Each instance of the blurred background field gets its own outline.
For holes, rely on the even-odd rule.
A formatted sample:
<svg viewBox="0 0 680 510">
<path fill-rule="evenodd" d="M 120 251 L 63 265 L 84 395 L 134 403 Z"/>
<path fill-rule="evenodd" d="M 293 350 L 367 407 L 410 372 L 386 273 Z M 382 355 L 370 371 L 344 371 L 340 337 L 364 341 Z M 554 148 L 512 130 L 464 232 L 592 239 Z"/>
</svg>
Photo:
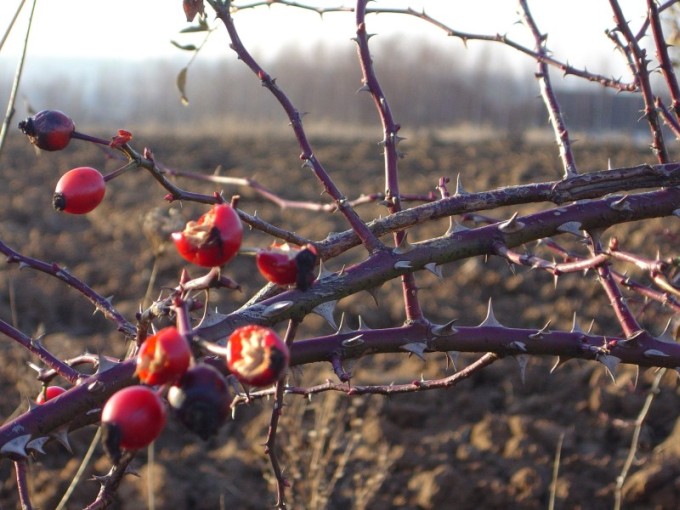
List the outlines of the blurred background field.
<svg viewBox="0 0 680 510">
<path fill-rule="evenodd" d="M 516 360 L 506 358 L 452 390 L 381 398 L 322 394 L 310 400 L 288 397 L 281 437 L 282 462 L 293 483 L 292 508 L 434 509 L 453 504 L 458 508 L 545 508 L 549 497 L 554 459 L 559 440 L 564 439 L 556 493 L 557 508 L 611 508 L 614 484 L 629 447 L 634 422 L 654 373 L 642 372 L 636 386 L 634 369 L 621 367 L 614 383 L 599 364 L 571 361 L 549 375 L 554 359 L 530 360 L 523 384 Z M 15 132 L 0 160 L 3 185 L 0 194 L 0 239 L 22 253 L 63 265 L 112 301 L 130 319 L 144 300 L 155 259 L 152 243 L 143 230 L 144 219 L 152 210 L 186 219 L 203 209 L 195 204 L 166 204 L 163 191 L 142 171 L 112 181 L 103 204 L 86 218 L 58 214 L 51 209 L 51 193 L 60 173 L 75 165 L 91 165 L 109 171 L 121 164 L 99 149 L 77 141 L 60 153 L 38 153 Z M 152 477 L 158 508 L 265 508 L 273 502 L 272 482 L 262 445 L 270 412 L 268 402 L 260 402 L 240 410 L 218 437 L 205 443 L 184 434 L 173 420 L 157 444 L 155 467 L 150 471 L 142 454 L 135 464 L 142 478 L 127 477 L 114 508 L 146 508 L 147 480 Z M 428 273 L 417 275 L 426 316 L 438 323 L 457 318 L 462 326 L 482 322 L 489 297 L 502 324 L 540 328 L 550 319 L 555 327 L 569 329 L 574 311 L 596 334 L 618 329 L 592 276 L 567 275 L 554 287 L 552 276 L 520 268 L 514 274 L 503 260 L 471 259 L 445 267 L 443 282 Z M 556 178 L 560 173 L 555 147 L 512 138 L 460 141 L 415 135 L 402 144 L 408 156 L 401 162 L 406 193 L 428 193 L 440 176 L 461 177 L 468 191 Z M 136 133 L 133 125 L 123 124 L 135 134 L 134 143 L 151 148 L 159 161 L 172 168 L 209 174 L 219 167 L 222 175 L 252 177 L 289 199 L 324 200 L 317 182 L 299 165 L 297 145 L 284 130 L 276 137 L 221 137 Z M 74 291 L 45 276 L 7 264 L 0 266 L 0 314 L 31 334 L 45 334 L 45 343 L 60 355 L 75 355 L 86 350 L 121 356 L 126 346 L 113 327 Z M 674 481 L 680 471 L 676 376 L 668 373 L 643 428 L 639 465 L 626 490 L 632 508 L 672 507 L 680 495 Z M 382 158 L 376 141 L 339 140 L 313 135 L 317 155 L 348 196 L 382 191 Z M 53 508 L 69 482 L 95 430 L 89 429 L 74 434 L 72 456 L 54 442 L 32 463 L 34 502 L 43 508 Z M 340 216 L 278 209 L 247 188 L 224 187 L 224 195 L 240 194 L 242 209 L 316 240 L 347 228 Z M 444 355 L 428 355 L 426 363 L 402 354 L 361 359 L 353 366 L 356 384 L 399 382 L 448 374 Z M 39 388 L 24 351 L 7 340 L 0 343 L 3 371 L 0 414 L 5 419 L 22 409 Z M 337 312 L 356 328 L 359 314 L 370 328 L 399 324 L 404 319 L 398 285 L 391 282 L 376 291 L 377 302 L 366 292 L 340 302 Z M 582 141 L 575 146 L 584 171 L 652 162 L 646 150 L 630 145 L 595 145 Z M 630 248 L 653 257 L 657 248 L 673 254 L 678 231 L 669 219 L 650 222 L 643 231 L 636 225 L 620 226 L 614 233 Z M 236 308 L 263 284 L 251 258 L 243 256 L 228 266 L 227 273 L 243 285 L 243 292 L 211 293 L 210 304 L 225 312 Z M 152 297 L 175 285 L 184 264 L 171 248 L 160 254 Z M 330 366 L 317 364 L 292 372 L 294 383 L 307 384 L 334 377 Z M 8 463 L 0 465 L 2 506 L 13 507 L 16 492 Z M 637 302 L 644 324 L 659 333 L 668 318 L 657 309 Z M 303 322 L 302 337 L 332 333 L 330 326 L 313 315 Z M 81 482 L 70 508 L 79 508 L 98 490 L 94 482 Z M 412 229 L 413 240 L 445 232 L 446 221 Z M 245 245 L 265 246 L 271 239 L 247 231 Z M 358 250 L 328 264 L 332 271 L 362 255 Z M 100 450 L 90 474 L 102 474 L 109 466 Z M 182 179 L 178 184 L 209 193 L 216 187 Z M 362 217 L 373 218 L 381 212 L 376 204 L 358 209 Z M 459 367 L 473 358 L 462 354 Z M 509 211 L 492 211 L 502 219 Z"/>
<path fill-rule="evenodd" d="M 126 16 L 128 20 L 86 23 L 63 0 L 57 38 L 44 28 L 43 49 L 68 43 L 62 54 L 29 55 L 7 144 L 0 156 L 0 240 L 22 253 L 64 266 L 114 303 L 128 318 L 176 283 L 185 265 L 171 246 L 166 249 L 143 228 L 151 216 L 182 223 L 205 209 L 197 204 L 166 204 L 163 190 L 142 170 L 111 181 L 103 205 L 84 218 L 56 214 L 51 206 L 53 188 L 63 171 L 87 164 L 109 172 L 122 164 L 109 153 L 78 141 L 59 153 L 37 153 L 14 126 L 32 111 L 59 108 L 73 117 L 79 130 L 107 138 L 123 128 L 133 132 L 135 148 L 150 147 L 158 161 L 175 170 L 252 178 L 288 199 L 326 201 L 311 173 L 300 166 L 299 150 L 280 106 L 226 46 L 223 32 L 214 35 L 227 58 L 198 58 L 190 64 L 185 90 L 189 105 L 182 105 L 176 79 L 193 54 L 176 49 L 171 58 L 147 54 L 152 39 L 144 28 L 159 30 L 155 16 Z M 291 509 L 545 509 L 554 495 L 556 509 L 612 509 L 615 481 L 628 453 L 635 422 L 655 373 L 621 366 L 614 382 L 600 364 L 570 361 L 551 373 L 555 359 L 530 359 L 523 381 L 516 359 L 500 360 L 454 389 L 381 398 L 320 394 L 309 401 L 288 396 L 279 439 L 282 465 L 291 482 Z M 375 66 L 405 141 L 400 166 L 403 193 L 428 194 L 442 177 L 460 178 L 468 191 L 559 179 L 563 173 L 534 75 L 535 61 L 508 58 L 509 50 L 496 51 L 498 45 L 464 45 L 439 33 L 428 39 L 385 28 L 371 41 Z M 362 93 L 351 26 L 332 43 L 306 39 L 308 22 L 285 27 L 302 35 L 297 43 L 280 44 L 259 24 L 249 33 L 255 52 L 301 112 L 317 157 L 348 198 L 383 191 L 382 131 L 369 95 Z M 126 477 L 113 509 L 147 509 L 148 487 L 153 486 L 157 508 L 197 509 L 262 509 L 274 504 L 274 483 L 263 448 L 272 402 L 242 406 L 217 437 L 205 443 L 187 435 L 173 419 L 157 443 L 153 466 L 142 452 L 134 465 L 141 477 Z M 617 322 L 592 275 L 565 275 L 556 286 L 551 275 L 522 268 L 512 271 L 503 259 L 468 259 L 444 267 L 442 281 L 428 273 L 416 275 L 424 311 L 431 321 L 475 325 L 484 319 L 490 298 L 499 321 L 509 326 L 570 328 L 576 312 L 582 328 L 601 334 L 618 334 Z M 127 347 L 113 326 L 75 292 L 49 277 L 0 263 L 0 316 L 43 341 L 58 356 L 72 356 L 87 351 L 122 357 Z M 653 162 L 639 98 L 568 77 L 555 80 L 581 173 Z M 642 430 L 638 457 L 624 491 L 627 509 L 677 508 L 680 501 L 680 428 L 676 374 L 666 374 Z M 31 490 L 36 507 L 53 509 L 71 481 L 95 431 L 91 427 L 72 434 L 73 454 L 51 441 L 31 465 Z M 239 194 L 242 209 L 315 240 L 348 228 L 341 216 L 278 209 L 248 188 L 219 187 L 178 178 L 181 186 L 208 193 Z M 358 360 L 353 366 L 355 384 L 405 382 L 452 373 L 443 355 L 428 355 L 426 362 L 403 355 L 380 355 Z M 0 338 L 0 420 L 22 412 L 39 390 L 26 351 Z M 366 292 L 340 301 L 336 315 L 356 327 L 360 321 L 373 328 L 398 325 L 404 320 L 399 282 L 389 282 L 372 296 Z M 607 232 L 641 255 L 678 254 L 677 218 L 620 226 Z M 264 284 L 251 258 L 242 256 L 227 267 L 228 274 L 243 286 L 242 292 L 211 292 L 210 305 L 225 313 L 237 308 Z M 585 20 L 560 40 L 560 17 L 550 31 L 559 58 L 593 29 Z M 653 305 L 631 299 L 643 325 L 658 334 L 669 317 Z M 0 463 L 0 508 L 15 508 L 17 493 L 10 463 Z M 311 384 L 335 377 L 329 365 L 317 364 L 292 371 L 294 384 Z M 6 104 L 18 57 L 0 53 L 0 104 Z M 302 324 L 300 338 L 333 333 L 327 322 L 312 314 Z M 82 481 L 67 508 L 82 508 L 98 491 L 96 482 Z M 445 233 L 447 220 L 411 229 L 412 242 Z M 619 74 L 611 54 L 588 48 L 603 75 Z M 85 478 L 107 472 L 110 464 L 99 448 Z M 546 206 L 534 205 L 487 213 L 501 220 Z M 357 248 L 327 265 L 334 271 L 364 255 Z M 376 203 L 358 209 L 367 221 L 386 212 Z M 118 28 L 104 52 L 95 30 Z M 247 231 L 245 245 L 266 246 L 272 239 Z M 280 26 L 275 8 L 257 14 Z M 158 37 L 190 43 L 169 28 Z M 559 474 L 553 485 L 555 458 L 561 444 Z M 464 354 L 457 361 L 459 369 L 475 358 Z M 514 16 L 495 30 L 514 29 Z M 597 6 L 589 1 L 586 7 L 594 19 Z M 186 26 L 177 3 L 178 28 Z"/>
</svg>

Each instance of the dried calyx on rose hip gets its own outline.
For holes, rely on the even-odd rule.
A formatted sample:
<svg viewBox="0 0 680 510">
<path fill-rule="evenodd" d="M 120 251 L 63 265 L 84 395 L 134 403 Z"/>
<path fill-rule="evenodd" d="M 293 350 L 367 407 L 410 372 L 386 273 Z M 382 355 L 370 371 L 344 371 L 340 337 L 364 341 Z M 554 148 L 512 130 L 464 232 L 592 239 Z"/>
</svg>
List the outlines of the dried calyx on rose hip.
<svg viewBox="0 0 680 510">
<path fill-rule="evenodd" d="M 122 449 L 135 450 L 146 447 L 159 436 L 166 423 L 166 413 L 165 406 L 159 395 L 147 386 L 137 385 L 124 388 L 113 394 L 105 404 L 101 414 L 102 440 L 105 451 L 116 464 L 120 459 Z"/>
<path fill-rule="evenodd" d="M 72 119 L 62 112 L 55 110 L 44 110 L 20 122 L 18 126 L 21 131 L 28 136 L 31 142 L 40 149 L 50 151 L 55 151 L 63 149 L 69 144 L 75 130 L 75 125 Z"/>
<path fill-rule="evenodd" d="M 242 225 L 237 213 L 229 204 L 216 204 L 196 221 L 189 221 L 182 232 L 176 232 L 172 234 L 173 241 L 180 255 L 188 261 L 199 266 L 206 267 L 220 266 L 233 259 L 240 249 L 243 233 Z"/>
<path fill-rule="evenodd" d="M 288 367 L 290 355 L 288 347 L 275 332 L 268 328 L 257 325 L 248 325 L 236 329 L 229 337 L 227 345 L 226 361 L 229 369 L 240 382 L 255 386 L 268 386 L 277 382 L 283 378 Z"/>
<path fill-rule="evenodd" d="M 231 402 L 233 398 L 224 378 L 217 369 L 205 363 L 201 363 L 194 366 L 187 371 L 177 385 L 171 387 L 168 393 L 168 401 L 179 421 L 189 430 L 205 440 L 216 434 L 229 415 Z"/>
<path fill-rule="evenodd" d="M 315 278 L 315 269 L 318 259 L 316 249 L 311 245 L 302 248 L 292 246 L 287 243 L 274 243 L 269 248 L 258 251 L 256 255 L 256 264 L 260 272 L 268 281 L 280 285 L 290 285 L 294 284 L 301 290 L 307 290 Z"/>
<path fill-rule="evenodd" d="M 187 338 L 178 331 L 176 327 L 171 326 L 162 329 L 145 340 L 138 351 L 136 362 L 136 374 L 143 383 L 150 385 L 173 383 L 180 379 L 188 369 L 191 361 L 191 350 Z"/>
<path fill-rule="evenodd" d="M 55 385 L 43 387 L 36 399 L 36 403 L 40 405 L 59 396 L 67 391 L 65 388 Z"/>
<path fill-rule="evenodd" d="M 95 209 L 102 201 L 104 197 L 106 189 L 106 183 L 104 178 L 98 170 L 90 167 L 77 167 L 65 173 L 59 180 L 55 189 L 53 200 L 53 205 L 56 210 L 74 214 L 85 214 Z"/>
<path fill-rule="evenodd" d="M 319 260 L 317 249 L 312 245 L 308 245 L 296 255 L 295 259 L 297 271 L 296 286 L 299 290 L 305 291 L 310 287 L 316 278 L 315 274 L 316 270 L 316 266 Z"/>
</svg>

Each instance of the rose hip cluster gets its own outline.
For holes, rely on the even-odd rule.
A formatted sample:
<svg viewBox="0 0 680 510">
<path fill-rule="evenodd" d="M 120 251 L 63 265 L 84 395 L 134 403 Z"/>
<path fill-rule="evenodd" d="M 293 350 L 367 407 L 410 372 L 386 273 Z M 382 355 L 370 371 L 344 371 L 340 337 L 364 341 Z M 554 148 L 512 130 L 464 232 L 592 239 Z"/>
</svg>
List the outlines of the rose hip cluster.
<svg viewBox="0 0 680 510">
<path fill-rule="evenodd" d="M 159 436 L 166 422 L 166 410 L 160 395 L 166 394 L 169 408 L 179 422 L 203 439 L 214 436 L 227 419 L 233 397 L 224 375 L 212 365 L 198 361 L 193 358 L 189 338 L 172 325 L 163 329 L 146 339 L 139 349 L 136 358 L 136 374 L 142 384 L 127 388 L 113 395 L 106 404 L 102 413 L 105 448 L 114 460 L 120 456 L 121 449 L 137 449 L 148 445 Z M 276 383 L 284 377 L 289 364 L 289 349 L 273 330 L 257 325 L 249 325 L 237 329 L 229 336 L 225 352 L 227 373 L 244 385 L 266 387 Z M 233 259 L 239 252 L 243 236 L 243 228 L 237 212 L 230 205 L 222 203 L 213 206 L 196 220 L 189 221 L 181 232 L 173 233 L 172 238 L 180 255 L 188 261 L 202 267 L 222 266 Z"/>
<path fill-rule="evenodd" d="M 114 461 L 118 460 L 124 450 L 136 450 L 147 446 L 161 434 L 170 413 L 189 430 L 205 440 L 216 433 L 228 417 L 233 398 L 227 378 L 233 378 L 245 386 L 266 387 L 281 381 L 287 372 L 290 360 L 289 348 L 272 329 L 253 324 L 237 328 L 226 340 L 226 347 L 215 346 L 211 351 L 221 354 L 225 359 L 222 370 L 195 357 L 192 347 L 192 334 L 178 316 L 178 326 L 165 327 L 144 340 L 136 354 L 136 376 L 140 383 L 122 389 L 111 396 L 102 408 L 101 419 L 105 449 Z M 198 218 L 187 222 L 184 229 L 171 235 L 179 254 L 190 263 L 207 268 L 221 267 L 234 259 L 241 249 L 243 227 L 237 211 L 229 204 L 219 202 Z M 285 287 L 292 286 L 304 292 L 313 284 L 319 255 L 313 245 L 298 247 L 285 243 L 275 243 L 267 248 L 255 251 L 256 267 L 268 282 Z M 52 204 L 58 210 L 74 214 L 85 214 L 95 209 L 103 201 L 107 180 L 123 173 L 129 165 L 104 176 L 92 167 L 78 167 L 67 172 L 58 180 Z M 131 138 L 131 134 L 122 130 L 110 142 L 78 133 L 72 120 L 64 113 L 54 110 L 45 110 L 21 122 L 19 127 L 36 147 L 49 151 L 65 149 L 73 137 L 106 144 L 115 149 L 123 148 Z M 35 402 L 40 405 L 68 391 L 57 386 L 45 386 Z"/>
</svg>

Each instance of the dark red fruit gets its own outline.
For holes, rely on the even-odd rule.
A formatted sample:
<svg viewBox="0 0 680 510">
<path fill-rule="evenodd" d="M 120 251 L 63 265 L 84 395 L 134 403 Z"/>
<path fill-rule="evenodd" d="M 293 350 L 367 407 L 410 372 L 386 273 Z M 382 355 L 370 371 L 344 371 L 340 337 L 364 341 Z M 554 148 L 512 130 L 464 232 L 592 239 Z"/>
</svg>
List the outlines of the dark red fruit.
<svg viewBox="0 0 680 510">
<path fill-rule="evenodd" d="M 231 260 L 237 254 L 241 244 L 243 233 L 242 225 L 237 213 L 229 204 L 219 204 L 214 206 L 196 221 L 189 221 L 182 232 L 176 232 L 172 234 L 172 238 L 180 255 L 188 261 L 202 267 L 211 267 L 220 266 Z"/>
<path fill-rule="evenodd" d="M 56 210 L 62 211 L 73 214 L 84 214 L 93 210 L 100 204 L 104 197 L 105 193 L 106 183 L 101 173 L 96 169 L 89 167 L 79 167 L 66 172 L 60 179 L 57 184 L 53 198 L 53 205 Z"/>
<path fill-rule="evenodd" d="M 236 329 L 228 338 L 226 359 L 228 368 L 240 382 L 255 386 L 268 386 L 277 382 L 284 376 L 289 364 L 289 350 L 287 346 L 273 330 L 257 325 L 248 325 Z"/>
<path fill-rule="evenodd" d="M 191 359 L 191 351 L 187 339 L 174 327 L 167 327 L 146 339 L 142 345 L 137 355 L 137 364 L 136 373 L 141 382 L 150 385 L 173 383 L 180 379 L 188 369 Z"/>
<path fill-rule="evenodd" d="M 188 429 L 205 440 L 214 435 L 224 423 L 229 415 L 232 396 L 224 378 L 216 368 L 206 364 L 198 364 L 187 371 L 177 386 L 172 386 L 168 393 L 168 401 L 178 419 Z"/>
<path fill-rule="evenodd" d="M 36 399 L 36 404 L 43 404 L 47 401 L 51 400 L 66 392 L 65 388 L 58 386 L 47 386 L 42 390 Z"/>
<path fill-rule="evenodd" d="M 68 145 L 75 130 L 75 125 L 71 118 L 59 111 L 55 110 L 44 110 L 39 112 L 34 117 L 29 117 L 19 123 L 19 129 L 28 136 L 31 142 L 39 148 L 48 151 L 55 151 L 63 149 Z"/>
<path fill-rule="evenodd" d="M 120 449 L 129 449 L 134 450 L 146 447 L 159 436 L 166 423 L 166 411 L 162 399 L 152 390 L 146 386 L 137 385 L 124 388 L 111 396 L 103 408 L 101 418 L 103 433 L 103 441 L 105 449 L 115 463 L 120 457 Z"/>
</svg>

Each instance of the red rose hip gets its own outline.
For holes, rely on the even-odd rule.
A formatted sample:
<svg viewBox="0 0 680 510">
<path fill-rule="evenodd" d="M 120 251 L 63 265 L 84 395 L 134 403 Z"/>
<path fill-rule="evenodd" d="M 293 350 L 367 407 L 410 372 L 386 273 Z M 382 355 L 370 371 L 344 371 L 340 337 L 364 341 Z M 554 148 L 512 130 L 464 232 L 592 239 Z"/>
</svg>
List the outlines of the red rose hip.
<svg viewBox="0 0 680 510">
<path fill-rule="evenodd" d="M 99 171 L 90 167 L 79 167 L 66 172 L 58 181 L 53 198 L 53 205 L 56 210 L 62 211 L 73 214 L 85 214 L 93 210 L 100 204 L 104 197 L 106 185 L 105 179 Z"/>
<path fill-rule="evenodd" d="M 44 387 L 36 399 L 36 403 L 41 405 L 48 401 L 53 399 L 66 392 L 65 388 L 59 386 L 54 385 L 52 386 Z"/>
<path fill-rule="evenodd" d="M 256 257 L 256 265 L 261 274 L 270 282 L 280 285 L 291 285 L 295 283 L 297 279 L 297 271 L 296 256 L 301 249 L 293 247 L 287 243 L 280 244 L 274 243 L 268 248 L 257 252 Z"/>
<path fill-rule="evenodd" d="M 240 249 L 243 233 L 242 225 L 237 213 L 229 204 L 219 204 L 213 206 L 208 212 L 204 214 L 196 221 L 189 221 L 182 232 L 176 232 L 172 234 L 172 238 L 180 255 L 188 261 L 202 267 L 211 267 L 220 266 L 233 259 Z"/>
<path fill-rule="evenodd" d="M 290 357 L 288 347 L 275 332 L 268 328 L 256 325 L 248 325 L 236 329 L 228 338 L 226 360 L 229 369 L 240 382 L 255 386 L 268 386 L 282 379 L 288 367 Z"/>
<path fill-rule="evenodd" d="M 147 386 L 136 385 L 124 388 L 113 394 L 106 403 L 102 411 L 101 417 L 104 447 L 109 455 L 116 462 L 120 457 L 120 448 L 134 450 L 146 447 L 159 436 L 166 423 L 166 411 L 164 403 L 158 395 Z"/>
<path fill-rule="evenodd" d="M 191 359 L 191 352 L 188 341 L 175 327 L 171 326 L 160 330 L 154 335 L 147 338 L 141 346 L 137 355 L 137 363 L 136 374 L 143 383 L 150 385 L 156 385 L 176 382 L 182 377 L 189 367 Z"/>
</svg>

